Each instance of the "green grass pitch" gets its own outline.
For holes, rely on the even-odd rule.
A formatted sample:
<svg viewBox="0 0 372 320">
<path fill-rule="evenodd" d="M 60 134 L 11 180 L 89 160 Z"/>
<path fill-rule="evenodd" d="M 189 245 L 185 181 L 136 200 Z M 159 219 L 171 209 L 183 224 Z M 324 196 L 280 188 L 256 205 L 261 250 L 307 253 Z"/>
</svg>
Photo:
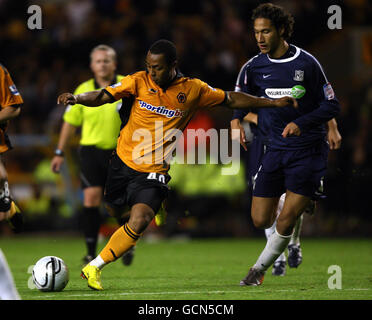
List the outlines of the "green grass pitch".
<svg viewBox="0 0 372 320">
<path fill-rule="evenodd" d="M 298 269 L 287 268 L 287 274 L 283 277 L 271 276 L 271 269 L 267 272 L 263 285 L 259 287 L 239 287 L 239 282 L 246 274 L 249 268 L 256 260 L 265 244 L 265 238 L 241 239 L 211 239 L 182 242 L 167 239 L 152 243 L 142 240 L 138 243 L 134 263 L 126 268 L 120 260 L 105 267 L 102 273 L 102 282 L 105 290 L 101 292 L 91 291 L 80 277 L 81 259 L 85 252 L 85 246 L 82 238 L 54 236 L 40 237 L 34 236 L 0 237 L 0 245 L 10 266 L 19 292 L 23 300 L 200 300 L 341 300 L 372 300 L 372 239 L 318 239 L 306 238 L 302 239 L 303 262 Z M 68 266 L 70 274 L 70 280 L 66 288 L 61 292 L 41 292 L 35 289 L 29 289 L 28 283 L 31 275 L 28 270 L 40 257 L 54 255 L 62 258 Z M 328 268 L 332 265 L 339 265 L 342 273 L 342 289 L 328 289 L 328 282 L 333 273 L 328 273 Z"/>
</svg>

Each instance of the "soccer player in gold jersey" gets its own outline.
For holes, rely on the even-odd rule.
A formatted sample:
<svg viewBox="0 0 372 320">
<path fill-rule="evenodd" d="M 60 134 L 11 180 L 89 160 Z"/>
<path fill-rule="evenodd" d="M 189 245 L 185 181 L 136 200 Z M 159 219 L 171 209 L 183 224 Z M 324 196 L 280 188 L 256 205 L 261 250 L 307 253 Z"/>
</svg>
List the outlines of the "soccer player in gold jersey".
<svg viewBox="0 0 372 320">
<path fill-rule="evenodd" d="M 274 100 L 252 96 L 244 93 L 225 91 L 212 87 L 198 79 L 183 76 L 177 69 L 177 55 L 175 45 L 167 40 L 159 40 L 150 47 L 146 59 L 146 71 L 141 71 L 125 77 L 118 83 L 99 90 L 76 95 L 65 93 L 58 97 L 58 103 L 73 105 L 77 103 L 93 107 L 124 98 L 132 98 L 133 102 L 128 111 L 128 122 L 120 131 L 116 152 L 111 159 L 104 195 L 107 208 L 113 215 L 124 210 L 126 204 L 131 207 L 130 220 L 115 232 L 99 255 L 82 269 L 82 276 L 88 280 L 88 286 L 95 290 L 103 290 L 100 279 L 101 269 L 107 264 L 116 260 L 135 245 L 137 241 L 154 217 L 168 193 L 167 182 L 171 179 L 167 173 L 169 169 L 169 160 L 175 131 L 183 131 L 196 111 L 203 108 L 221 105 L 232 108 L 258 107 L 256 108 L 297 106 L 297 101 L 289 96 Z"/>
<path fill-rule="evenodd" d="M 21 231 L 23 224 L 22 217 L 19 210 L 10 196 L 7 173 L 1 158 L 2 154 L 13 148 L 6 132 L 9 120 L 10 120 L 16 117 L 20 114 L 21 106 L 23 104 L 23 100 L 9 73 L 5 67 L 0 64 L 0 221 L 7 220 L 14 231 L 17 232 Z"/>
<path fill-rule="evenodd" d="M 62 126 L 55 155 L 51 162 L 51 170 L 55 173 L 59 173 L 64 162 L 64 151 L 71 137 L 75 135 L 77 127 L 81 127 L 81 135 L 79 143 L 79 158 L 81 185 L 83 192 L 83 206 L 81 214 L 81 226 L 84 236 L 87 253 L 83 258 L 84 265 L 91 261 L 96 255 L 99 230 L 103 220 L 100 208 L 102 201 L 109 160 L 112 153 L 115 149 L 121 124 L 120 116 L 121 100 L 103 105 L 99 108 L 89 108 L 79 104 L 67 107 L 64 113 Z M 100 89 L 116 83 L 122 79 L 122 75 L 116 74 L 117 62 L 116 52 L 112 47 L 102 44 L 93 48 L 90 54 L 90 68 L 94 77 L 84 82 L 77 87 L 74 94 L 78 94 Z M 123 261 L 126 265 L 132 261 L 124 258 Z M 126 258 L 130 257 L 127 253 Z"/>
<path fill-rule="evenodd" d="M 2 154 L 11 149 L 12 147 L 8 136 L 6 132 L 9 120 L 10 120 L 16 117 L 20 114 L 21 106 L 23 104 L 23 100 L 8 71 L 5 67 L 0 64 L 0 221 L 7 220 L 15 233 L 21 231 L 23 226 L 23 221 L 22 216 L 11 197 L 9 192 L 8 179 L 7 173 L 1 158 Z M 4 255 L 0 248 L 0 300 L 21 300 L 17 290 L 10 270 Z"/>
</svg>

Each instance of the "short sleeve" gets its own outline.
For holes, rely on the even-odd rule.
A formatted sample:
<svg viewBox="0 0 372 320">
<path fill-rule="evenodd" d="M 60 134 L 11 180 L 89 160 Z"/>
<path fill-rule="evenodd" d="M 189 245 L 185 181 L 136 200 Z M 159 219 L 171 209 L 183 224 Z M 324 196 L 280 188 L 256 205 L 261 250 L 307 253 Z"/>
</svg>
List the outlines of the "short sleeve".
<svg viewBox="0 0 372 320">
<path fill-rule="evenodd" d="M 136 95 L 136 79 L 133 75 L 128 75 L 121 79 L 121 81 L 115 84 L 109 86 L 104 89 L 113 99 L 115 101 L 128 97 L 132 95 Z"/>
<path fill-rule="evenodd" d="M 200 92 L 199 107 L 208 107 L 222 104 L 225 100 L 226 96 L 226 92 L 223 90 L 209 86 L 208 84 L 204 82 L 199 80 L 200 88 Z"/>
<path fill-rule="evenodd" d="M 1 65 L 0 66 L 0 104 L 3 108 L 4 107 L 21 104 L 23 103 L 23 100 L 9 73 L 6 68 Z"/>
</svg>

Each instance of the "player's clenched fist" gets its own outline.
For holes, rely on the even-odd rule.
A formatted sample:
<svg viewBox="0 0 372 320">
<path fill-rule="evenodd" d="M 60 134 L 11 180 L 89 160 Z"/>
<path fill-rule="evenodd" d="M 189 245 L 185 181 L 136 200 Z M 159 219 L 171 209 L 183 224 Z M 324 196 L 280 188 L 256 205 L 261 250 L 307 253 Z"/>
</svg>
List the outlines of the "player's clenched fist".
<svg viewBox="0 0 372 320">
<path fill-rule="evenodd" d="M 77 103 L 77 99 L 76 96 L 70 93 L 64 93 L 60 95 L 57 100 L 57 104 L 69 105 L 73 105 Z"/>
<path fill-rule="evenodd" d="M 298 104 L 297 100 L 292 97 L 286 96 L 275 100 L 275 103 L 276 107 L 282 107 L 291 106 L 295 108 L 298 108 Z"/>
</svg>

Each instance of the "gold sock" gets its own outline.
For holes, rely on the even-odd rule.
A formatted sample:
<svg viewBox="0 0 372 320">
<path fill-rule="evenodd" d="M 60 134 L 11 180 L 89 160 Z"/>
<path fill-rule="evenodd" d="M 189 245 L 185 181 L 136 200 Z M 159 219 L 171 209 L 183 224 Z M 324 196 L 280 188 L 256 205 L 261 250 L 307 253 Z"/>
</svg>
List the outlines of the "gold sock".
<svg viewBox="0 0 372 320">
<path fill-rule="evenodd" d="M 127 223 L 125 225 L 116 230 L 109 240 L 107 244 L 104 248 L 99 254 L 105 263 L 113 262 L 121 256 L 127 251 L 131 248 L 136 245 L 137 240 L 139 239 L 140 235 L 135 232 L 129 227 Z"/>
</svg>

